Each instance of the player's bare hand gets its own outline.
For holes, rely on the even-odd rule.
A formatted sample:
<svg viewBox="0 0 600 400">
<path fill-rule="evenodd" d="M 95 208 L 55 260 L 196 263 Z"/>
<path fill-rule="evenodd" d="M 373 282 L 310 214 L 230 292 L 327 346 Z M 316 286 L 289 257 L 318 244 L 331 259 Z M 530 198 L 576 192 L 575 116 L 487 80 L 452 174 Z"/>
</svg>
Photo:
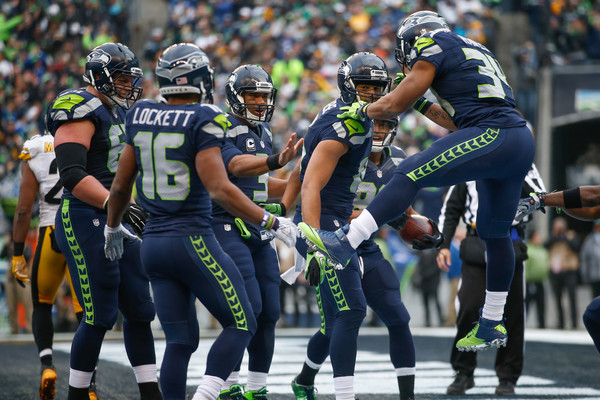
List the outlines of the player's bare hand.
<svg viewBox="0 0 600 400">
<path fill-rule="evenodd" d="M 297 140 L 297 133 L 293 132 L 285 147 L 279 154 L 279 164 L 283 166 L 289 162 L 289 161 L 293 160 L 297 153 L 300 148 L 302 147 L 304 140 L 303 138 Z"/>
<path fill-rule="evenodd" d="M 441 249 L 440 249 L 437 255 L 436 259 L 438 266 L 441 270 L 448 271 L 449 271 L 449 266 L 451 266 L 451 254 L 449 249 L 445 248 Z"/>
</svg>

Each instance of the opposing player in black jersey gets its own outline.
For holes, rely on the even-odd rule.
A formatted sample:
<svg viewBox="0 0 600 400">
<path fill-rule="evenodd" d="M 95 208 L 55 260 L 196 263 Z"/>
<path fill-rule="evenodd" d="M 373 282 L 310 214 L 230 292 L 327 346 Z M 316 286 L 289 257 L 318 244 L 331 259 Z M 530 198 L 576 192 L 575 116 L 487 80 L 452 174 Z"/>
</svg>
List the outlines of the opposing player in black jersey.
<svg viewBox="0 0 600 400">
<path fill-rule="evenodd" d="M 283 240 L 289 247 L 294 245 L 297 231 L 295 225 L 285 218 L 278 218 L 258 206 L 228 179 L 221 153 L 229 121 L 217 106 L 200 103 L 212 94 L 213 73 L 207 55 L 194 44 L 181 43 L 167 47 L 158 60 L 156 72 L 161 94 L 168 102 L 141 101 L 129 111 L 126 122 L 127 140 L 110 194 L 105 246 L 106 256 L 112 259 L 121 258 L 125 244 L 138 240 L 120 224 L 135 182 L 140 203 L 150 214 L 143 236 L 141 248 L 142 260 L 151 280 L 158 315 L 167 339 L 167 345 L 161 369 L 160 384 L 166 399 L 185 399 L 187 369 L 190 357 L 199 344 L 199 330 L 194 301 L 199 299 L 224 328 L 207 355 L 206 370 L 193 400 L 216 400 L 225 381 L 241 358 L 257 327 L 252 306 L 249 301 L 242 276 L 230 257 L 222 250 L 211 226 L 211 198 L 232 215 L 238 216 Z"/>
<path fill-rule="evenodd" d="M 328 232 L 303 225 L 299 226 L 310 240 L 335 261 L 345 266 L 357 247 L 382 225 L 400 216 L 412 202 L 417 192 L 424 187 L 446 186 L 475 179 L 480 200 L 477 222 L 477 233 L 486 242 L 487 260 L 487 284 L 486 299 L 479 322 L 470 333 L 456 344 L 460 350 L 476 350 L 506 345 L 506 330 L 502 323 L 504 306 L 514 271 L 514 252 L 509 233 L 516 211 L 523 180 L 533 160 L 535 149 L 533 136 L 515 105 L 513 93 L 497 60 L 485 46 L 452 32 L 443 18 L 433 12 L 421 11 L 405 17 L 397 32 L 396 57 L 401 66 L 410 69 L 410 73 L 392 92 L 371 104 L 356 103 L 344 109 L 339 118 L 355 117 L 359 122 L 365 118 L 385 119 L 396 116 L 412 106 L 454 132 L 436 141 L 427 149 L 406 159 L 398 168 L 394 177 L 359 217 L 335 232 Z M 430 87 L 438 99 L 439 106 L 421 98 Z"/>
<path fill-rule="evenodd" d="M 124 122 L 125 111 L 140 97 L 142 89 L 136 84 L 143 74 L 135 54 L 121 43 L 105 43 L 93 49 L 87 57 L 84 77 L 88 87 L 62 91 L 50 105 L 47 112 L 47 129 L 53 135 L 57 162 L 64 190 L 59 210 L 56 216 L 56 240 L 67 261 L 76 293 L 85 315 L 74 337 L 71 350 L 68 400 L 87 399 L 89 386 L 98 358 L 104 335 L 116 322 L 118 310 L 122 312 L 124 318 L 123 327 L 125 347 L 137 381 L 142 399 L 162 399 L 157 382 L 154 343 L 150 323 L 154 318 L 155 312 L 149 289 L 149 282 L 140 260 L 139 243 L 131 241 L 127 243 L 124 257 L 118 261 L 106 260 L 103 249 L 106 206 L 110 188 L 125 141 Z M 142 233 L 144 214 L 136 205 L 130 205 L 125 217 L 129 227 Z"/>
</svg>

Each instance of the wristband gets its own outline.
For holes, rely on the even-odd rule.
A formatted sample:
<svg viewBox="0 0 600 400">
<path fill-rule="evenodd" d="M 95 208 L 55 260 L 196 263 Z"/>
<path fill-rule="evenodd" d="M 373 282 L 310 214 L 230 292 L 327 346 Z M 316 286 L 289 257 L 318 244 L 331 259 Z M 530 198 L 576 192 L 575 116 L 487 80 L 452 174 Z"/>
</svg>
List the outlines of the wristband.
<svg viewBox="0 0 600 400">
<path fill-rule="evenodd" d="M 369 103 L 358 109 L 357 116 L 360 118 L 365 119 L 363 118 L 368 118 L 367 110 L 368 106 L 372 103 Z"/>
<path fill-rule="evenodd" d="M 582 207 L 580 192 L 580 186 L 575 188 L 566 190 L 563 191 L 563 198 L 564 204 L 566 209 L 578 208 Z"/>
<path fill-rule="evenodd" d="M 16 256 L 22 256 L 24 253 L 24 242 L 13 242 L 13 255 Z"/>
<path fill-rule="evenodd" d="M 540 207 L 543 208 L 545 207 L 545 201 L 546 193 L 542 192 L 541 193 L 537 193 L 537 194 L 539 198 Z"/>
<path fill-rule="evenodd" d="M 433 104 L 433 102 L 431 102 L 424 97 L 422 97 L 416 101 L 413 105 L 413 109 L 414 109 L 425 116 L 426 113 Z"/>
<path fill-rule="evenodd" d="M 279 161 L 279 153 L 272 155 L 268 156 L 266 161 L 268 169 L 272 171 L 273 170 L 279 169 L 283 167 L 285 165 L 280 164 Z"/>
<path fill-rule="evenodd" d="M 261 223 L 260 221 L 260 226 L 265 229 L 268 230 L 272 229 L 275 225 L 276 217 L 272 214 L 266 211 L 265 211 L 262 218 Z"/>
<path fill-rule="evenodd" d="M 107 195 L 107 196 L 104 201 L 102 205 L 102 209 L 105 210 L 107 209 L 107 205 L 110 195 Z"/>
</svg>

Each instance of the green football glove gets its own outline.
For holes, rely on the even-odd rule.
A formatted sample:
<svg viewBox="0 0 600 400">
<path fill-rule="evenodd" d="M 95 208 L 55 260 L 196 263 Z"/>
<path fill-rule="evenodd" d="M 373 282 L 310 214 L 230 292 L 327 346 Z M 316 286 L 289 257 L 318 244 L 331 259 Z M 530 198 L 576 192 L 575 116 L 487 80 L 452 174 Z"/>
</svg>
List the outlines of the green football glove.
<svg viewBox="0 0 600 400">
<path fill-rule="evenodd" d="M 284 216 L 287 214 L 287 210 L 284 204 L 282 203 L 262 203 L 258 205 L 261 207 L 272 214 L 274 214 L 278 216 Z"/>
<path fill-rule="evenodd" d="M 407 75 L 401 72 L 400 72 L 396 74 L 396 76 L 393 81 L 394 85 L 398 85 L 405 79 Z"/>
<path fill-rule="evenodd" d="M 325 269 L 328 265 L 328 261 L 326 257 L 319 251 L 316 251 L 308 253 L 307 252 L 305 273 L 305 278 L 310 286 L 317 286 L 323 282 L 325 274 Z"/>
<path fill-rule="evenodd" d="M 337 115 L 338 118 L 343 119 L 350 118 L 356 120 L 363 120 L 367 117 L 366 110 L 369 104 L 360 100 L 348 106 L 340 107 L 341 113 Z"/>
</svg>

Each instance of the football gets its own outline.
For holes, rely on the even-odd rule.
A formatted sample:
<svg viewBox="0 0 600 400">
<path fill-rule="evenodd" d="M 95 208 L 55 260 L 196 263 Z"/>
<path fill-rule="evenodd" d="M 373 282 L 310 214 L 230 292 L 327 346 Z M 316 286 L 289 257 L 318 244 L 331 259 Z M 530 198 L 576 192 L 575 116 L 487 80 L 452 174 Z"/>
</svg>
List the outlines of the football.
<svg viewBox="0 0 600 400">
<path fill-rule="evenodd" d="M 424 235 L 433 235 L 434 231 L 432 226 L 427 217 L 416 215 L 412 215 L 408 217 L 408 218 L 404 226 L 404 228 L 399 230 L 399 233 L 404 242 L 410 245 L 412 245 L 413 240 L 422 240 Z"/>
</svg>

